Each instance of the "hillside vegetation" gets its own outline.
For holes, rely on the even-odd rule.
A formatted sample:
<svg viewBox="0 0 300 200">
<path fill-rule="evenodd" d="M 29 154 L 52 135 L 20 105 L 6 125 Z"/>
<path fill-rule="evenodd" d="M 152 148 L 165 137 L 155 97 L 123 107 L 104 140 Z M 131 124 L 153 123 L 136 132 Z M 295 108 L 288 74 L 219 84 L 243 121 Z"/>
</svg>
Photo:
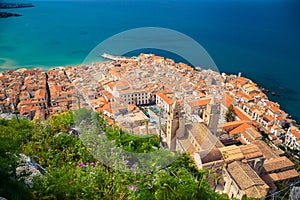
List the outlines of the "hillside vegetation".
<svg viewBox="0 0 300 200">
<path fill-rule="evenodd" d="M 112 127 L 108 126 L 102 116 L 83 109 L 74 112 L 65 112 L 52 117 L 46 121 L 38 121 L 32 122 L 25 119 L 15 119 L 10 120 L 0 119 L 0 196 L 9 199 L 217 199 L 227 199 L 227 195 L 220 195 L 212 191 L 209 185 L 203 177 L 206 172 L 197 170 L 189 156 L 185 154 L 181 156 L 169 165 L 162 167 L 153 163 L 154 170 L 146 172 L 138 171 L 138 166 L 141 164 L 134 160 L 126 160 L 126 158 L 118 158 L 118 153 L 109 156 L 115 156 L 118 162 L 119 168 L 124 166 L 124 170 L 116 170 L 105 165 L 94 157 L 83 143 L 82 139 L 84 132 L 79 134 L 70 134 L 70 129 L 75 123 L 77 124 L 76 120 L 84 120 L 77 117 L 74 123 L 74 115 L 78 114 L 85 117 L 93 117 L 107 138 L 114 143 L 116 147 L 123 149 L 127 151 L 144 153 L 156 151 L 160 148 L 159 143 L 159 138 L 155 136 L 144 138 L 136 137 L 125 132 L 117 127 Z M 30 156 L 33 160 L 44 168 L 46 172 L 43 176 L 37 176 L 34 180 L 34 186 L 30 188 L 24 186 L 23 179 L 18 178 L 15 174 L 16 164 L 16 157 L 11 155 L 20 154 L 21 153 Z"/>
</svg>

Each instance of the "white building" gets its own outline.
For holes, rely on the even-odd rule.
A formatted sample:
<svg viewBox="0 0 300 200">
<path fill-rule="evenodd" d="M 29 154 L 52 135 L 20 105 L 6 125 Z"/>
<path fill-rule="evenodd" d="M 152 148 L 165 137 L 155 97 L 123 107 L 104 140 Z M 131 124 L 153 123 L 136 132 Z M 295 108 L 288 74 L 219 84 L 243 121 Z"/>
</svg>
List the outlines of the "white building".
<svg viewBox="0 0 300 200">
<path fill-rule="evenodd" d="M 293 126 L 289 128 L 286 134 L 285 139 L 285 144 L 292 149 L 296 150 L 300 150 L 300 130 L 296 127 Z"/>
<path fill-rule="evenodd" d="M 161 108 L 167 113 L 169 113 L 172 105 L 175 101 L 175 98 L 171 98 L 171 95 L 167 95 L 163 93 L 157 93 L 156 96 L 156 105 Z"/>
</svg>

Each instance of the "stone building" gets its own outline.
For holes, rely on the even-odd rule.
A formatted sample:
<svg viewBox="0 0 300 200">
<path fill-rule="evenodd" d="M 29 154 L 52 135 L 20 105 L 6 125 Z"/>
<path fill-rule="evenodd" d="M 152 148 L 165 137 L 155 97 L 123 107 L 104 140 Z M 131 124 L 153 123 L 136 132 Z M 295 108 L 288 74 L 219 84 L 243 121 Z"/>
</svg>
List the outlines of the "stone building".
<svg viewBox="0 0 300 200">
<path fill-rule="evenodd" d="M 228 194 L 229 198 L 236 198 L 241 199 L 244 197 L 251 197 L 261 199 L 265 198 L 268 192 L 269 187 L 257 174 L 250 166 L 246 164 L 239 161 L 235 161 L 229 164 L 228 164 L 225 175 L 225 181 L 224 192 Z"/>
</svg>

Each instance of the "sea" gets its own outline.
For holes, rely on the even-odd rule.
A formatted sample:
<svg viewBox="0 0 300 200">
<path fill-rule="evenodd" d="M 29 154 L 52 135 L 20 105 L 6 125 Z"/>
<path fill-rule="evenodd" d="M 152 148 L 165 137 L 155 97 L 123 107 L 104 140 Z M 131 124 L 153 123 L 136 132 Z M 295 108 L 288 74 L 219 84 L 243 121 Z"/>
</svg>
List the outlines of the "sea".
<svg viewBox="0 0 300 200">
<path fill-rule="evenodd" d="M 186 35 L 194 40 L 203 47 L 214 61 L 220 72 L 237 74 L 238 72 L 257 83 L 261 86 L 280 95 L 276 96 L 269 95 L 270 99 L 279 103 L 283 109 L 299 122 L 300 116 L 300 2 L 296 0 L 64 0 L 49 0 L 15 1 L 9 0 L 5 2 L 33 3 L 36 7 L 4 10 L 0 11 L 19 13 L 24 16 L 0 19 L 0 70 L 40 67 L 44 70 L 57 66 L 64 66 L 81 64 L 89 53 L 99 44 L 114 35 L 132 29 L 146 27 L 159 27 L 174 30 Z M 154 49 L 140 49 L 127 54 L 132 55 L 142 52 L 160 54 L 180 62 L 183 58 L 171 52 Z M 180 41 L 174 39 L 173 44 L 180 48 Z M 94 60 L 102 59 L 98 57 Z"/>
</svg>

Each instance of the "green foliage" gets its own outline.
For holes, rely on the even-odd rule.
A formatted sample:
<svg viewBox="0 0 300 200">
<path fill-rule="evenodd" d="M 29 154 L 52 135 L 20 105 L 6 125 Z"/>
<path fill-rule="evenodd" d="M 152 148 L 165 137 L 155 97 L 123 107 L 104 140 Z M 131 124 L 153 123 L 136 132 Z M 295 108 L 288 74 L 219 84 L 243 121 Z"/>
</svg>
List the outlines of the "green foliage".
<svg viewBox="0 0 300 200">
<path fill-rule="evenodd" d="M 49 120 L 35 124 L 21 118 L 19 124 L 16 118 L 10 121 L 0 119 L 0 195 L 12 199 L 227 199 L 227 197 L 213 192 L 208 184 L 204 179 L 204 171 L 199 171 L 187 154 L 182 155 L 180 158 L 167 167 L 156 166 L 156 161 L 151 159 L 148 160 L 154 164 L 155 170 L 151 172 L 138 172 L 135 166 L 139 162 L 135 160 L 126 161 L 124 159 L 120 164 L 130 166 L 130 170 L 124 171 L 120 171 L 110 168 L 99 162 L 90 154 L 88 145 L 84 145 L 82 137 L 77 136 L 73 136 L 68 133 L 71 126 L 80 123 L 86 119 L 93 118 L 90 131 L 96 126 L 106 133 L 107 138 L 114 141 L 114 145 L 118 146 L 127 151 L 142 153 L 156 151 L 159 144 L 159 138 L 156 136 L 141 138 L 127 133 L 117 127 L 109 127 L 106 123 L 103 117 L 84 109 L 74 112 L 67 112 L 51 117 Z M 36 162 L 45 167 L 47 172 L 43 178 L 36 178 L 34 187 L 30 189 L 26 189 L 17 181 L 13 179 L 9 179 L 14 173 L 10 165 L 15 162 L 6 154 L 8 152 L 23 153 L 33 158 Z M 116 153 L 109 156 L 113 158 L 121 157 Z M 165 159 L 168 159 L 167 151 L 161 151 L 166 154 Z M 20 191 L 19 193 L 11 193 L 15 190 Z"/>
<path fill-rule="evenodd" d="M 288 200 L 289 198 L 289 187 L 286 185 L 282 183 L 278 182 L 275 183 L 275 184 L 277 188 L 277 191 L 283 191 L 282 193 L 278 193 L 276 196 L 276 198 L 284 200 Z"/>
<path fill-rule="evenodd" d="M 10 120 L 0 119 L 0 196 L 9 199 L 31 199 L 30 192 L 18 181 L 16 181 L 15 176 L 16 161 L 14 155 L 13 157 L 12 153 L 22 152 L 20 146 L 29 142 L 29 138 L 31 137 L 33 128 L 34 128 L 33 124 L 26 120 L 20 118 L 20 124 L 16 118 Z"/>
<path fill-rule="evenodd" d="M 122 130 L 117 127 L 110 128 L 108 127 L 105 132 L 109 140 L 114 140 L 116 145 L 123 148 L 125 150 L 131 152 L 144 153 L 151 152 L 155 150 L 153 147 L 158 147 L 159 145 L 159 138 L 156 134 L 151 136 L 147 135 L 147 137 L 138 137 L 131 134 L 129 134 Z"/>
<path fill-rule="evenodd" d="M 227 112 L 225 114 L 225 118 L 226 122 L 231 122 L 235 120 L 235 116 L 236 116 L 233 106 L 234 105 L 230 105 L 228 108 Z"/>
<path fill-rule="evenodd" d="M 74 124 L 73 112 L 69 111 L 70 112 L 66 112 L 54 115 L 48 120 L 48 123 L 52 128 L 51 132 L 52 130 L 54 133 L 63 132 L 67 132 L 69 130 L 70 126 Z"/>
</svg>

